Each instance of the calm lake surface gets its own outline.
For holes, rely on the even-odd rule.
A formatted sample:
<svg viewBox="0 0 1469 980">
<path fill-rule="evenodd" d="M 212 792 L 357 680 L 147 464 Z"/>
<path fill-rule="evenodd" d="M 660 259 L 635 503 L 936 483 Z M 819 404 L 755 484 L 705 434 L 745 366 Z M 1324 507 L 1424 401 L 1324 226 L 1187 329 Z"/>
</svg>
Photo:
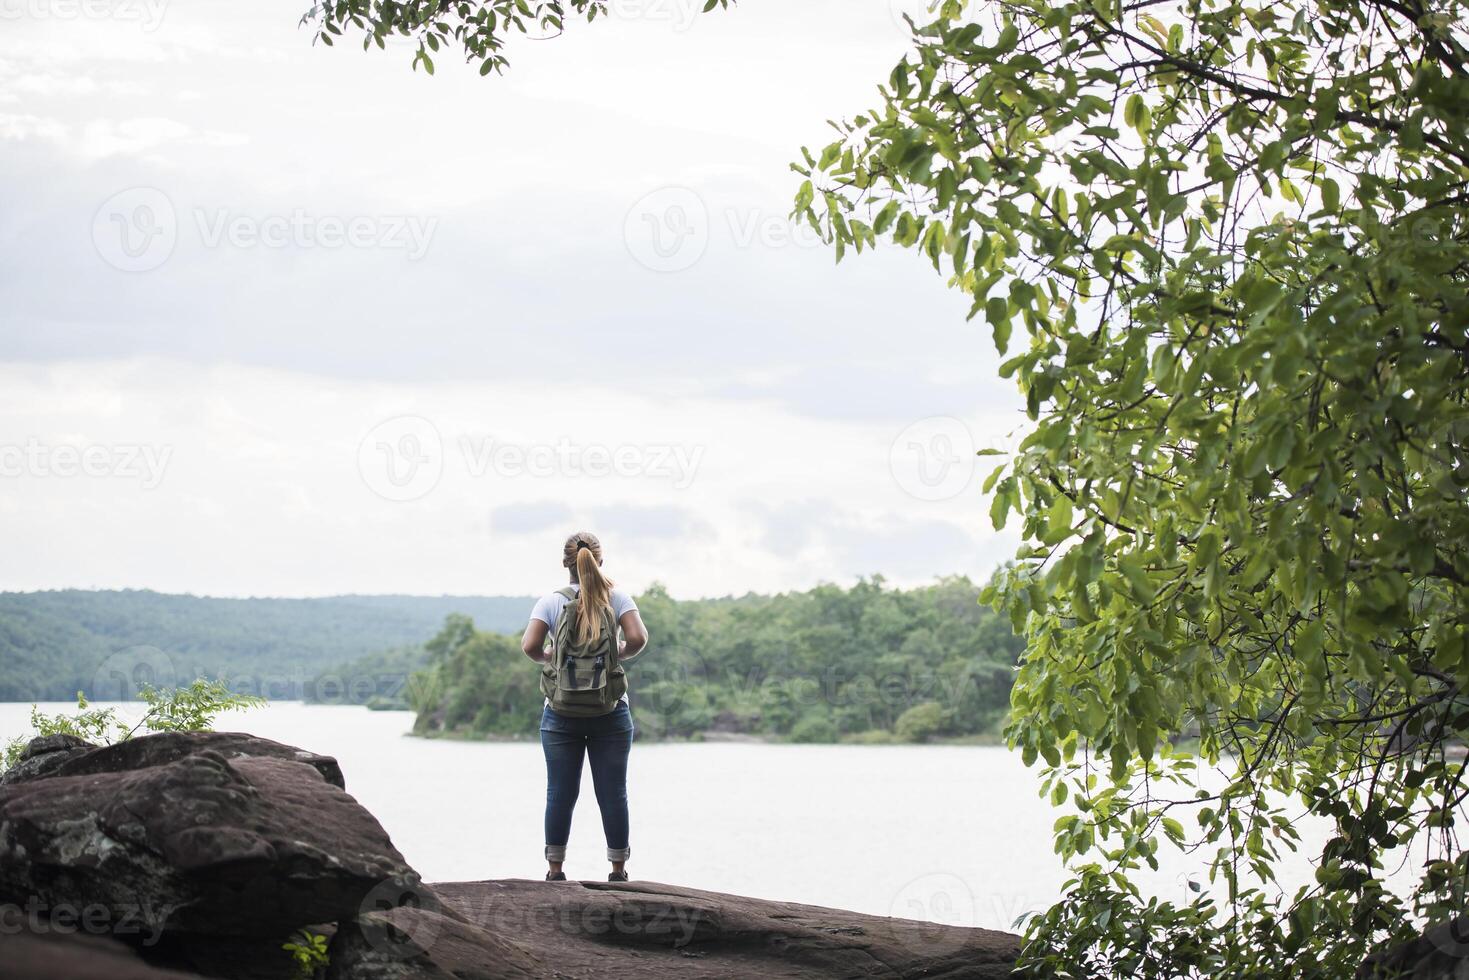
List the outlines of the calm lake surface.
<svg viewBox="0 0 1469 980">
<path fill-rule="evenodd" d="M 1004 748 L 932 746 L 826 746 L 706 743 L 664 744 L 638 742 L 633 749 L 629 776 L 633 826 L 630 870 L 634 877 L 739 894 L 949 923 L 1011 929 L 1016 917 L 1054 902 L 1066 875 L 1052 849 L 1051 828 L 1059 813 L 1039 798 L 1037 774 Z M 543 761 L 538 743 L 463 742 L 406 737 L 414 717 L 408 712 L 372 712 L 360 707 L 275 702 L 266 707 L 222 716 L 218 729 L 243 731 L 337 757 L 345 774 L 347 789 L 380 820 L 408 861 L 430 881 L 542 876 Z M 604 844 L 589 775 L 586 771 L 565 867 L 570 877 L 605 878 Z M 1144 882 L 1151 893 L 1181 902 L 1188 898 L 1187 877 L 1203 865 L 1163 846 L 1163 868 Z M 29 732 L 29 704 L 0 705 L 0 739 Z M 1286 871 L 1291 887 L 1308 880 L 1309 867 L 1299 856 Z M 1319 853 L 1324 829 L 1309 830 L 1306 853 Z M 120 705 L 118 714 L 136 718 L 138 705 Z M 49 713 L 75 709 L 65 704 L 41 706 Z"/>
</svg>

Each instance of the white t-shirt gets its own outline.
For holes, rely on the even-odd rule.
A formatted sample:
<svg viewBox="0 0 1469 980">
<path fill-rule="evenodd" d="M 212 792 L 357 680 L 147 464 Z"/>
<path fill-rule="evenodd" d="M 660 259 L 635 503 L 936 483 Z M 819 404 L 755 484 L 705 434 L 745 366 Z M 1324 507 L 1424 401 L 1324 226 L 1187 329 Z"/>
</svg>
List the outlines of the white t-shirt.
<svg viewBox="0 0 1469 980">
<path fill-rule="evenodd" d="M 539 599 L 532 610 L 531 619 L 547 623 L 549 633 L 554 635 L 559 615 L 571 601 L 558 592 L 553 592 Z M 610 599 L 615 619 L 620 623 L 621 617 L 626 613 L 637 609 L 634 599 L 624 591 L 613 588 L 610 593 Z M 569 586 L 575 592 L 579 592 L 579 586 L 574 583 Z M 629 700 L 626 692 L 620 700 L 625 703 Z M 544 703 L 549 706 L 549 698 Z"/>
<path fill-rule="evenodd" d="M 558 592 L 552 592 L 537 601 L 531 614 L 531 619 L 542 621 L 547 624 L 549 633 L 554 635 L 559 616 L 570 600 Z M 624 614 L 637 609 L 634 599 L 624 591 L 615 588 L 610 591 L 610 599 L 615 618 L 619 623 Z M 577 584 L 571 584 L 570 588 L 575 592 L 580 592 Z"/>
</svg>

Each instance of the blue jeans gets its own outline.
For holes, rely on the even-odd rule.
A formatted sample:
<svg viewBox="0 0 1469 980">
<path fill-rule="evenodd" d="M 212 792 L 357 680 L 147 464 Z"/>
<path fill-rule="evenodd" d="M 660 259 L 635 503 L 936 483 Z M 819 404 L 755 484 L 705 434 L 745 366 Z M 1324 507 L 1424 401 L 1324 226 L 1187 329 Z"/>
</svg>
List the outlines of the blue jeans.
<svg viewBox="0 0 1469 980">
<path fill-rule="evenodd" d="M 609 861 L 626 861 L 630 854 L 628 803 L 626 785 L 627 764 L 633 739 L 634 728 L 628 704 L 624 701 L 610 714 L 592 718 L 575 718 L 559 714 L 548 706 L 544 708 L 539 730 L 547 767 L 547 798 L 545 812 L 545 857 L 550 863 L 564 861 L 575 806 L 580 791 L 583 757 L 589 758 L 595 791 L 601 814 Z"/>
</svg>

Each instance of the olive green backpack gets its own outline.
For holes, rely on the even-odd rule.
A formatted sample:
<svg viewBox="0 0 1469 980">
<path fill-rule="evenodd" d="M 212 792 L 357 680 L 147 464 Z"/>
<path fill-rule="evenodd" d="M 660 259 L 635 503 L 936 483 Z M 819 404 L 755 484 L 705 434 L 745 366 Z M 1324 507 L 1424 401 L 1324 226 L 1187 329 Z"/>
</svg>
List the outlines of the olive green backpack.
<svg viewBox="0 0 1469 980">
<path fill-rule="evenodd" d="M 602 610 L 602 629 L 596 637 L 585 644 L 579 644 L 576 640 L 581 611 L 576 591 L 569 586 L 557 591 L 569 601 L 559 615 L 553 638 L 554 645 L 552 657 L 542 668 L 540 687 L 554 712 L 572 717 L 595 717 L 612 713 L 627 690 L 625 671 L 618 661 L 618 625 L 610 605 Z"/>
</svg>

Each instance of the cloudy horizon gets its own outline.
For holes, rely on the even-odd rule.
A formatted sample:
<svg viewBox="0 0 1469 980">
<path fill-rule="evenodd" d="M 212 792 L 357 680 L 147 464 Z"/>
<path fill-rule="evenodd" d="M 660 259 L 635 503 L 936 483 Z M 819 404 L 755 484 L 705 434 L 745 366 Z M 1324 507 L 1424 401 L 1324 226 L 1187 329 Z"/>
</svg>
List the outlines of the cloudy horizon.
<svg viewBox="0 0 1469 980">
<path fill-rule="evenodd" d="M 992 531 L 980 485 L 992 464 L 972 450 L 1012 446 L 1024 421 L 1020 396 L 1002 379 L 987 329 L 918 254 L 887 249 L 843 261 L 787 218 L 798 179 L 787 164 L 828 137 L 827 119 L 862 111 L 906 47 L 902 0 L 742 0 L 735 10 L 701 15 L 676 0 L 613 3 L 615 16 L 543 43 L 514 44 L 509 74 L 490 79 L 442 58 L 435 78 L 409 70 L 410 52 L 314 47 L 297 22 L 306 5 L 282 0 L 235 8 L 191 0 L 0 0 L 0 141 L 5 179 L 0 185 L 0 532 L 8 547 L 0 589 L 142 588 L 210 595 L 529 594 L 557 581 L 561 538 L 582 526 L 604 536 L 612 575 L 634 590 L 660 581 L 679 597 L 782 591 L 876 574 L 906 586 L 954 573 L 982 577 L 1014 552 L 1015 536 Z"/>
</svg>

